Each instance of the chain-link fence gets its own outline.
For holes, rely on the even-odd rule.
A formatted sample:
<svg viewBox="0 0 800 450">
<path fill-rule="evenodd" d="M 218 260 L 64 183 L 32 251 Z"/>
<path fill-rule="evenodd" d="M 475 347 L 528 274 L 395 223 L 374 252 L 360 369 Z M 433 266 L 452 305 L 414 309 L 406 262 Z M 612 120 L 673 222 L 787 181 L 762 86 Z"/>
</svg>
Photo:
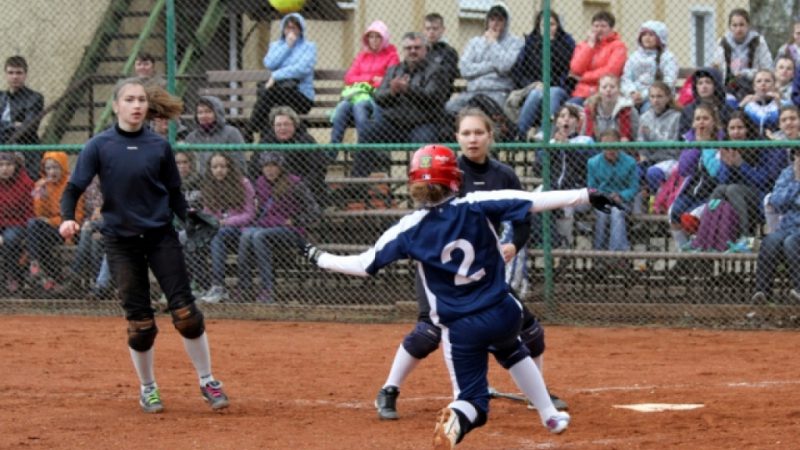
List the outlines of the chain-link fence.
<svg viewBox="0 0 800 450">
<path fill-rule="evenodd" d="M 760 38 L 746 16 L 719 9 L 719 2 L 558 2 L 542 17 L 539 2 L 437 1 L 386 2 L 307 0 L 300 14 L 279 14 L 265 1 L 132 0 L 100 2 L 32 2 L 5 15 L 0 33 L 13 56 L 5 62 L 6 90 L 1 93 L 0 187 L 3 272 L 2 312 L 59 311 L 118 314 L 116 290 L 104 252 L 101 184 L 91 184 L 78 205 L 79 234 L 66 242 L 59 236 L 60 198 L 83 143 L 117 122 L 112 110 L 113 83 L 137 75 L 178 95 L 186 105 L 180 120 L 151 119 L 145 126 L 171 139 L 186 201 L 220 227 L 217 232 L 189 234 L 176 219 L 196 297 L 212 315 L 231 317 L 390 320 L 416 316 L 415 267 L 411 261 L 394 264 L 375 277 L 362 279 L 320 271 L 307 262 L 293 244 L 297 232 L 335 254 L 366 251 L 385 230 L 411 210 L 406 174 L 411 153 L 423 143 L 444 142 L 461 155 L 465 191 L 519 186 L 526 190 L 590 187 L 616 195 L 624 207 L 603 215 L 581 207 L 532 215 L 527 244 L 508 265 L 509 280 L 522 299 L 543 319 L 560 322 L 738 326 L 795 326 L 800 313 L 799 216 L 800 156 L 795 157 L 800 118 L 791 105 L 795 63 L 791 44 L 780 50 Z M 519 224 L 496 224 L 504 243 L 512 243 Z M 494 120 L 490 135 L 482 115 L 455 120 L 468 107 Z M 728 24 L 744 20 L 752 32 L 741 37 Z M 484 155 L 508 165 L 515 176 L 487 164 Z M 165 303 L 158 285 L 151 276 L 153 303 Z"/>
</svg>

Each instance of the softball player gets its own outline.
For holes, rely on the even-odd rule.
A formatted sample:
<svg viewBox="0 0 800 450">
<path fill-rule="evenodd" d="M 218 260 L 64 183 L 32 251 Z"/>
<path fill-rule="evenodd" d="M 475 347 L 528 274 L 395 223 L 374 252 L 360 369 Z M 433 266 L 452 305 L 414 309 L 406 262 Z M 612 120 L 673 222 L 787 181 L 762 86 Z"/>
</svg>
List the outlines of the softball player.
<svg viewBox="0 0 800 450">
<path fill-rule="evenodd" d="M 489 407 L 487 352 L 493 354 L 498 362 L 509 371 L 516 384 L 536 406 L 543 425 L 553 433 L 561 433 L 569 426 L 570 415 L 557 410 L 550 399 L 543 378 L 519 337 L 522 315 L 522 305 L 511 293 L 506 282 L 503 255 L 492 223 L 523 220 L 528 213 L 590 203 L 596 208 L 606 210 L 616 203 L 606 195 L 585 189 L 536 193 L 512 190 L 470 193 L 460 199 L 455 197 L 461 185 L 462 175 L 452 151 L 445 147 L 429 144 L 414 153 L 409 169 L 409 194 L 421 208 L 404 217 L 381 236 L 373 247 L 359 255 L 339 256 L 324 252 L 300 239 L 307 258 L 321 268 L 342 273 L 361 276 L 373 275 L 382 267 L 401 259 L 414 259 L 428 300 L 431 321 L 440 329 L 444 356 L 453 386 L 455 400 L 441 410 L 434 432 L 434 449 L 452 449 L 469 431 L 486 423 Z"/>
<path fill-rule="evenodd" d="M 76 167 L 62 197 L 61 212 L 64 219 L 59 231 L 64 238 L 70 238 L 79 231 L 79 225 L 74 219 L 77 200 L 95 176 L 99 175 L 101 189 L 104 199 L 102 232 L 111 273 L 116 282 L 128 322 L 128 345 L 134 366 L 141 383 L 139 402 L 144 413 L 158 413 L 164 409 L 154 374 L 154 343 L 158 330 L 150 300 L 148 270 L 152 270 L 167 298 L 173 324 L 183 338 L 185 348 L 198 374 L 201 395 L 214 410 L 228 407 L 228 398 L 222 390 L 222 383 L 212 376 L 210 353 L 202 311 L 197 308 L 191 291 L 182 248 L 172 224 L 173 214 L 185 220 L 187 216 L 187 205 L 181 190 L 181 181 L 171 147 L 163 138 L 144 127 L 145 121 L 153 115 L 171 118 L 179 116 L 183 107 L 182 102 L 156 85 L 149 85 L 147 91 L 141 79 L 132 78 L 119 81 L 114 89 L 113 106 L 118 121 L 114 126 L 89 140 L 79 155 Z"/>
<path fill-rule="evenodd" d="M 470 192 L 509 189 L 521 190 L 522 186 L 517 176 L 511 168 L 491 158 L 489 153 L 493 138 L 494 123 L 481 109 L 468 108 L 461 111 L 456 119 L 457 129 L 456 137 L 462 150 L 457 162 L 463 176 L 459 194 L 462 196 Z M 397 349 L 390 371 L 384 384 L 376 396 L 375 405 L 380 419 L 393 420 L 398 418 L 396 404 L 402 384 L 419 363 L 438 348 L 442 335 L 430 318 L 427 297 L 422 285 L 419 272 L 417 272 L 415 290 L 418 306 L 418 321 Z M 523 323 L 520 335 L 541 373 L 543 365 L 543 353 L 545 349 L 544 330 L 534 315 L 523 304 Z M 512 223 L 513 242 L 500 244 L 505 264 L 510 264 L 529 239 L 531 226 L 530 216 Z M 559 410 L 567 410 L 567 404 L 556 396 L 551 395 L 551 399 Z M 499 229 L 499 223 L 493 223 L 494 229 Z"/>
</svg>

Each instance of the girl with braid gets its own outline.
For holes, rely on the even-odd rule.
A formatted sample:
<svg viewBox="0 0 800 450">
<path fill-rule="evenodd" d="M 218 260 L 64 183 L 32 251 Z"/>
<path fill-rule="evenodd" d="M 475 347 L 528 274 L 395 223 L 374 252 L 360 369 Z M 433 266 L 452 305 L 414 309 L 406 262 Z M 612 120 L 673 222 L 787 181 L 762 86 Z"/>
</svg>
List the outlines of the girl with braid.
<svg viewBox="0 0 800 450">
<path fill-rule="evenodd" d="M 637 50 L 630 55 L 625 65 L 621 79 L 621 92 L 630 98 L 643 114 L 649 109 L 648 92 L 654 81 L 663 81 L 672 91 L 678 75 L 679 66 L 674 55 L 667 49 L 668 35 L 668 29 L 664 23 L 657 21 L 647 21 L 640 25 Z"/>
<path fill-rule="evenodd" d="M 79 197 L 97 174 L 104 199 L 102 232 L 111 273 L 117 285 L 128 324 L 128 345 L 133 364 L 141 384 L 139 402 L 144 413 L 159 413 L 164 409 L 154 374 L 154 342 L 158 331 L 150 299 L 148 269 L 152 271 L 166 296 L 173 324 L 183 338 L 185 348 L 197 372 L 202 396 L 214 410 L 226 408 L 229 402 L 220 382 L 212 376 L 210 351 L 202 312 L 195 306 L 182 249 L 172 224 L 173 214 L 183 220 L 187 220 L 187 204 L 181 192 L 180 177 L 170 143 L 144 126 L 146 121 L 155 117 L 178 118 L 183 108 L 182 101 L 170 95 L 159 86 L 152 84 L 145 86 L 140 79 L 130 78 L 119 81 L 113 91 L 113 109 L 117 117 L 116 124 L 88 141 L 82 151 L 62 197 L 61 208 L 63 220 L 58 231 L 66 240 L 79 232 L 80 226 L 75 220 L 75 208 Z"/>
</svg>

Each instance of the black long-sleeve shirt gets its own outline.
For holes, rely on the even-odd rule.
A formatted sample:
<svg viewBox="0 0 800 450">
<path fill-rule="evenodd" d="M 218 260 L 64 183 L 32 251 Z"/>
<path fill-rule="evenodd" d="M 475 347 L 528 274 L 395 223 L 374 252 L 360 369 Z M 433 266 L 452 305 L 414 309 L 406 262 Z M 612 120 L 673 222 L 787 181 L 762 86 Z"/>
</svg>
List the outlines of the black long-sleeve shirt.
<svg viewBox="0 0 800 450">
<path fill-rule="evenodd" d="M 99 175 L 100 185 L 104 200 L 102 211 L 104 222 L 101 232 L 105 235 L 123 237 L 133 236 L 168 226 L 172 223 L 173 213 L 182 219 L 186 217 L 187 204 L 180 189 L 181 181 L 171 146 L 160 136 L 144 128 L 135 132 L 127 132 L 115 126 L 90 139 L 81 152 L 62 199 L 61 210 L 64 220 L 74 219 L 75 204 L 80 195 L 88 186 L 95 175 Z"/>
</svg>

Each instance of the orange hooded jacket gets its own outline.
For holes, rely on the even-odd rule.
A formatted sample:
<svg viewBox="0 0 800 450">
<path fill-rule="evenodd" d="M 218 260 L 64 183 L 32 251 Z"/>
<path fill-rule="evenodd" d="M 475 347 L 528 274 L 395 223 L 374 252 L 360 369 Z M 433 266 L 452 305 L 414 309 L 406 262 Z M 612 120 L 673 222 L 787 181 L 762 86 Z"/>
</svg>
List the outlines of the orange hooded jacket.
<svg viewBox="0 0 800 450">
<path fill-rule="evenodd" d="M 69 179 L 68 155 L 63 152 L 45 152 L 42 158 L 41 165 L 41 178 L 35 182 L 33 193 L 33 200 L 34 216 L 46 220 L 52 227 L 59 227 L 62 221 L 60 213 L 60 204 L 62 195 Z M 58 163 L 62 170 L 61 177 L 56 181 L 52 182 L 48 180 L 45 175 L 45 161 L 52 160 Z M 84 216 L 84 199 L 82 195 L 76 208 L 76 221 L 81 224 Z"/>
</svg>

